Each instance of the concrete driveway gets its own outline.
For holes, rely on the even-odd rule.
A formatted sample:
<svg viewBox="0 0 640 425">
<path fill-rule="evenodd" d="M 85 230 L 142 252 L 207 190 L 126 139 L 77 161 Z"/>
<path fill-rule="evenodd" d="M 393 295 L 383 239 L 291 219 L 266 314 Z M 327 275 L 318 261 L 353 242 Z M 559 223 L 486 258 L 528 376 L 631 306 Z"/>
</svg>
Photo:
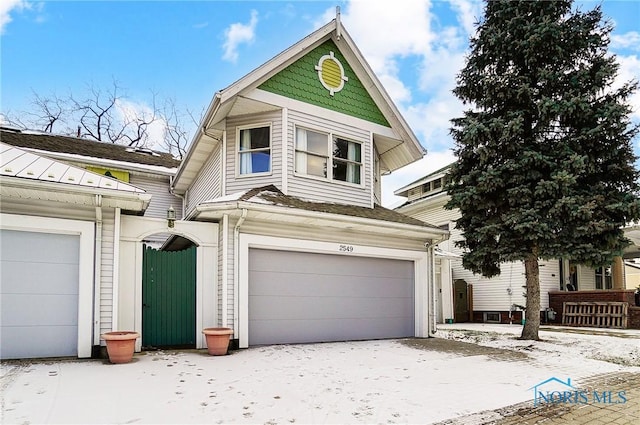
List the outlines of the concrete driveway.
<svg viewBox="0 0 640 425">
<path fill-rule="evenodd" d="M 237 351 L 222 357 L 207 356 L 206 351 L 148 352 L 136 355 L 132 364 L 113 365 L 101 360 L 3 362 L 2 367 L 2 423 L 280 423 L 431 423 L 524 402 L 533 398 L 532 386 L 552 376 L 570 376 L 575 383 L 597 373 L 611 373 L 629 370 L 627 366 L 595 359 L 581 358 L 574 362 L 531 355 L 532 349 L 484 347 L 463 342 L 439 339 L 418 340 L 410 339 L 316 344 L 267 346 Z"/>
</svg>

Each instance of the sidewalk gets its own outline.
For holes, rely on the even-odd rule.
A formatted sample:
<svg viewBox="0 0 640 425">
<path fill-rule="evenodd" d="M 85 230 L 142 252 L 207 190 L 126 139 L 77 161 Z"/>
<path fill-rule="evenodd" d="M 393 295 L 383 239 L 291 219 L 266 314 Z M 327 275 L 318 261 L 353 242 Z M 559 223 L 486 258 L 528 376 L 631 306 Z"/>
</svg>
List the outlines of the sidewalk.
<svg viewBox="0 0 640 425">
<path fill-rule="evenodd" d="M 490 411 L 486 411 L 440 422 L 439 425 L 476 425 L 485 424 L 508 425 L 567 424 L 603 425 L 607 424 L 626 425 L 634 425 L 640 423 L 640 372 L 636 366 L 640 366 L 636 352 L 629 352 L 631 370 L 599 374 L 582 380 L 578 387 L 586 397 L 587 403 L 569 403 L 561 402 L 534 406 L 533 400 Z M 602 345 L 614 348 L 609 338 L 613 337 L 625 342 L 625 347 L 629 347 L 629 343 L 636 344 L 634 340 L 640 340 L 640 330 L 601 329 L 597 328 L 571 328 L 556 326 L 542 326 L 540 333 L 541 339 L 574 338 L 572 337 L 599 339 L 607 338 L 609 343 L 601 341 Z M 441 332 L 469 332 L 481 339 L 482 335 L 501 334 L 510 334 L 517 336 L 521 330 L 521 326 L 477 324 L 473 323 L 463 324 L 443 325 L 439 326 Z M 603 391 L 610 392 L 614 398 L 611 403 L 602 403 L 594 402 L 594 392 L 601 395 Z M 624 403 L 616 396 L 623 391 Z M 636 347 L 640 347 L 639 341 Z"/>
</svg>

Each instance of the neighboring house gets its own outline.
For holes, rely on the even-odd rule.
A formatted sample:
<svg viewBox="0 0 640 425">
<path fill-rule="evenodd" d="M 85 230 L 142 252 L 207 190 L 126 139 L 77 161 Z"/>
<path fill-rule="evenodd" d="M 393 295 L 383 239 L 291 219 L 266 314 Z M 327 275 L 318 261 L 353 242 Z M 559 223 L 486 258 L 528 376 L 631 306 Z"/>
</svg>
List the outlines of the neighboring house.
<svg viewBox="0 0 640 425">
<path fill-rule="evenodd" d="M 521 307 L 526 306 L 525 271 L 523 262 L 512 262 L 500 264 L 501 275 L 488 279 L 474 273 L 462 267 L 461 257 L 439 255 L 436 260 L 437 292 L 441 295 L 438 300 L 438 320 L 442 322 L 448 319 L 459 321 L 471 320 L 484 322 L 507 323 L 520 323 L 522 315 Z M 443 208 L 450 198 L 443 188 L 447 181 L 447 172 L 450 166 L 446 166 L 395 191 L 395 195 L 406 197 L 407 201 L 395 210 L 438 226 L 451 232 L 451 237 L 438 245 L 441 250 L 461 256 L 462 252 L 454 243 L 463 239 L 461 231 L 455 228 L 455 221 L 460 217 L 459 210 L 448 210 Z M 558 259 L 540 262 L 540 280 L 541 310 L 549 309 L 549 291 L 581 291 L 613 289 L 612 267 L 594 269 Z M 470 302 L 464 302 L 466 295 L 470 297 Z M 473 313 L 473 317 L 468 317 L 470 309 Z"/>
<path fill-rule="evenodd" d="M 130 171 L 130 183 L 104 190 L 94 182 L 107 168 L 100 153 L 95 164 L 59 153 L 52 147 L 26 153 L 34 160 L 54 161 L 45 170 L 66 166 L 64 161 L 86 165 L 83 188 L 65 181 L 48 181 L 48 172 L 37 169 L 28 177 L 11 162 L 21 148 L 2 158 L 1 182 L 2 289 L 7 281 L 27 281 L 33 294 L 52 285 L 33 266 L 58 245 L 72 258 L 60 260 L 75 278 L 60 284 L 59 293 L 80 292 L 69 296 L 65 310 L 79 309 L 75 322 L 69 317 L 68 335 L 76 333 L 76 348 L 70 338 L 43 354 L 29 337 L 14 336 L 9 345 L 23 344 L 11 356 L 77 355 L 84 358 L 100 345 L 100 333 L 116 329 L 140 331 L 137 350 L 144 346 L 204 346 L 203 327 L 222 326 L 232 327 L 238 347 L 267 344 L 417 336 L 426 337 L 435 332 L 433 273 L 433 245 L 447 238 L 449 232 L 380 206 L 380 176 L 422 158 L 423 149 L 337 18 L 215 95 L 177 172 L 166 166 L 166 179 L 157 188 L 133 173 L 135 165 L 113 164 L 114 171 Z M 8 315 L 15 329 L 36 323 L 30 334 L 51 336 L 64 330 L 43 324 L 37 311 L 7 312 L 3 303 L 3 326 Z M 25 262 L 7 254 L 4 247 L 22 242 L 25 252 L 42 240 L 52 239 Z M 143 247 L 158 234 L 172 236 L 162 244 L 166 252 Z M 185 212 L 182 220 L 167 219 L 167 209 Z M 12 275 L 4 275 L 5 262 L 12 263 Z M 62 307 L 52 304 L 49 310 L 57 313 Z M 34 305 L 24 296 L 21 306 Z M 129 198 L 140 199 L 134 206 Z"/>
</svg>

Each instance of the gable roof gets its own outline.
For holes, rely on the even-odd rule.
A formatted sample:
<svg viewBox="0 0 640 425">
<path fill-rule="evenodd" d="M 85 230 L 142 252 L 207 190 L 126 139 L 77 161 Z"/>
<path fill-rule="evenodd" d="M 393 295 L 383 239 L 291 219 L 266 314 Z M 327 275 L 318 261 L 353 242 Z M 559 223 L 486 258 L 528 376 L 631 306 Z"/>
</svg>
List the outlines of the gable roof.
<svg viewBox="0 0 640 425">
<path fill-rule="evenodd" d="M 176 175 L 173 188 L 179 193 L 183 193 L 189 186 L 209 156 L 214 146 L 222 140 L 226 117 L 250 113 L 280 110 L 282 106 L 278 106 L 261 96 L 262 91 L 257 88 L 325 42 L 330 41 L 336 46 L 362 84 L 389 126 L 369 123 L 373 133 L 373 139 L 381 159 L 380 166 L 383 171 L 392 171 L 417 160 L 423 157 L 425 151 L 353 41 L 338 19 L 334 19 L 221 91 L 216 92 L 196 132 L 183 162 Z"/>
<path fill-rule="evenodd" d="M 178 160 L 174 159 L 171 154 L 152 151 L 147 149 L 137 149 L 117 144 L 94 141 L 80 138 L 44 133 L 18 130 L 16 129 L 0 128 L 0 141 L 13 146 L 30 149 L 40 152 L 49 152 L 63 154 L 71 154 L 89 158 L 95 158 L 111 160 L 134 164 L 139 164 L 162 167 L 169 169 L 177 169 L 180 164 Z"/>
<path fill-rule="evenodd" d="M 428 182 L 444 176 L 446 175 L 449 169 L 453 164 L 453 162 L 439 169 L 404 186 L 394 191 L 394 195 L 399 196 L 407 197 L 409 190 L 422 185 Z"/>
</svg>

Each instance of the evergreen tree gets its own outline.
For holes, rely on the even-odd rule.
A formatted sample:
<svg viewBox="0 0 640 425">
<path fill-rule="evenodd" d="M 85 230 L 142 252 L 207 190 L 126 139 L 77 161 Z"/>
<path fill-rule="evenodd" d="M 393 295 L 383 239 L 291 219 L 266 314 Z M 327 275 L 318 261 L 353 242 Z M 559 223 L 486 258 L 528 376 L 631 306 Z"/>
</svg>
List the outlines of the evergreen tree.
<svg viewBox="0 0 640 425">
<path fill-rule="evenodd" d="M 639 129 L 630 120 L 629 97 L 637 87 L 637 82 L 630 82 L 615 91 L 611 86 L 619 68 L 615 56 L 607 52 L 612 25 L 603 21 L 600 7 L 587 12 L 572 9 L 571 0 L 553 1 L 488 1 L 485 6 L 485 15 L 471 41 L 471 50 L 453 93 L 470 108 L 462 117 L 453 119 L 451 133 L 455 141 L 458 161 L 452 168 L 447 189 L 451 197 L 447 207 L 460 209 L 461 217 L 456 223 L 466 239 L 457 244 L 465 249 L 463 266 L 488 278 L 499 274 L 501 262 L 524 260 L 526 275 L 526 322 L 522 334 L 523 339 L 537 339 L 540 320 L 539 259 L 567 259 L 593 267 L 609 264 L 628 245 L 621 227 L 640 217 L 639 186 L 632 141 Z"/>
</svg>

